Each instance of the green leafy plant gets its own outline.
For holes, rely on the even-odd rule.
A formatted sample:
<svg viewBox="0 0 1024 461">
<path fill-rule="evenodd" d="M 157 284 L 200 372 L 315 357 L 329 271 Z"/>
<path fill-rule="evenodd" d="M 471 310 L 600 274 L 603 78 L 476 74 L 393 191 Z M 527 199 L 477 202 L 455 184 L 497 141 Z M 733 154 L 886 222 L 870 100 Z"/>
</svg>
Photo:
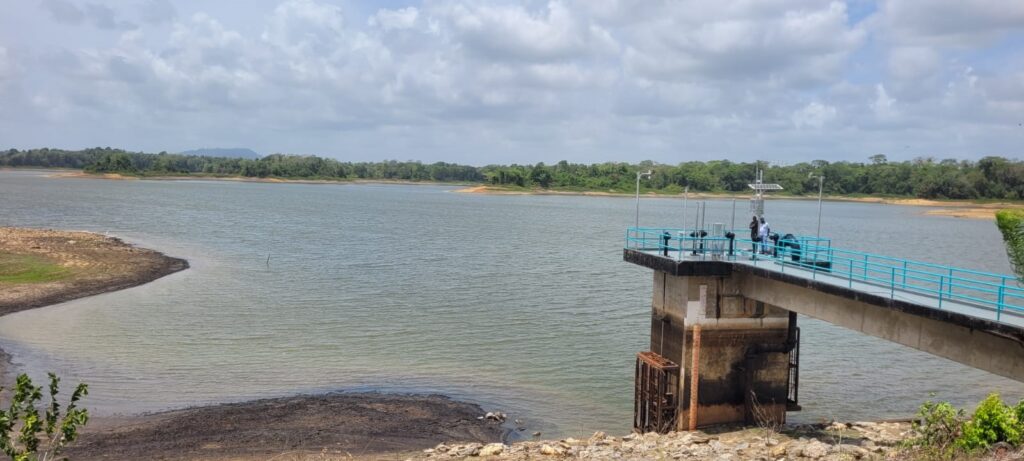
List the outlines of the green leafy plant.
<svg viewBox="0 0 1024 461">
<path fill-rule="evenodd" d="M 78 438 L 78 430 L 88 422 L 88 413 L 86 409 L 78 407 L 79 401 L 88 394 L 87 384 L 79 384 L 72 394 L 68 405 L 62 415 L 61 406 L 57 399 L 59 379 L 55 374 L 49 372 L 49 403 L 42 415 L 36 405 L 43 399 L 43 386 L 35 386 L 26 374 L 22 374 L 17 377 L 10 405 L 6 411 L 0 411 L 0 449 L 14 461 L 46 461 L 56 458 L 67 444 Z"/>
<path fill-rule="evenodd" d="M 953 407 L 950 403 L 926 401 L 919 409 L 917 416 L 912 425 L 918 436 L 908 441 L 909 446 L 925 450 L 930 453 L 922 457 L 943 459 L 952 457 L 956 450 L 956 442 L 961 435 L 963 425 L 966 419 L 964 410 Z"/>
<path fill-rule="evenodd" d="M 1003 236 L 1008 256 L 1015 273 L 1020 281 L 1024 282 L 1024 210 L 1018 209 L 999 210 L 996 214 L 997 225 Z"/>
<path fill-rule="evenodd" d="M 1002 402 L 998 394 L 994 393 L 982 401 L 968 422 L 964 424 L 962 433 L 957 441 L 957 445 L 967 450 L 974 450 L 987 447 L 995 443 L 1004 442 L 1014 445 L 1020 444 L 1022 433 L 1021 423 L 1018 419 L 1015 408 L 1009 407 Z"/>
</svg>

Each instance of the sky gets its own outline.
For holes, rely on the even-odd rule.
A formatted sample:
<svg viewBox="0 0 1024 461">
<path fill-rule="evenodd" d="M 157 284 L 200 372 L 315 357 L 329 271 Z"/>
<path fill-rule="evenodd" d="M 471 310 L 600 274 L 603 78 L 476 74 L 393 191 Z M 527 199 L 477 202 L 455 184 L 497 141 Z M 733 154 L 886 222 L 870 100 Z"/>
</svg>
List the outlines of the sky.
<svg viewBox="0 0 1024 461">
<path fill-rule="evenodd" d="M 0 0 L 0 148 L 78 148 L 108 146 L 148 152 L 174 152 L 203 147 L 249 147 L 260 153 L 312 154 L 354 161 L 398 160 L 445 161 L 468 164 L 638 161 L 647 159 L 670 164 L 695 160 L 767 161 L 787 164 L 818 159 L 864 161 L 878 153 L 896 161 L 922 157 L 976 159 L 990 154 L 1021 159 L 1024 142 L 1024 1 L 1014 0 L 717 0 L 389 1 L 323 0 L 172 1 L 166 0 Z"/>
</svg>

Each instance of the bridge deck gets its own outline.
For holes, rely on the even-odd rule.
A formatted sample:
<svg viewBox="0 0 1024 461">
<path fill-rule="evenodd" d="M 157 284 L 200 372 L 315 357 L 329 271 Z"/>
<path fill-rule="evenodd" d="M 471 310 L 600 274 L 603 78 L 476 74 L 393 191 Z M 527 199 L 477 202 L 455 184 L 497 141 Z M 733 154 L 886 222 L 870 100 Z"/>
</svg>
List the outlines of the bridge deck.
<svg viewBox="0 0 1024 461">
<path fill-rule="evenodd" d="M 733 264 L 758 268 L 782 273 L 878 296 L 894 299 L 933 309 L 957 313 L 1024 329 L 1024 313 L 1005 310 L 997 316 L 997 310 L 975 304 L 946 299 L 940 302 L 939 297 L 899 288 L 895 286 L 885 286 L 881 284 L 859 280 L 854 276 L 838 276 L 822 270 L 814 270 L 783 262 L 776 258 L 760 255 L 753 260 L 749 251 L 744 251 L 734 258 L 724 258 L 720 260 Z M 676 261 L 710 262 L 719 261 L 703 255 L 692 255 L 690 250 L 684 250 L 681 258 L 678 250 L 669 250 L 666 257 L 663 250 L 641 250 L 643 253 Z"/>
<path fill-rule="evenodd" d="M 862 293 L 877 299 L 886 299 L 919 308 L 957 314 L 998 324 L 1019 331 L 1024 330 L 1024 290 L 1013 275 L 998 274 L 835 248 L 828 239 L 788 235 L 774 240 L 767 245 L 757 244 L 758 249 L 768 248 L 771 254 L 754 254 L 752 240 L 725 236 L 713 237 L 702 231 L 654 228 L 629 228 L 626 235 L 626 249 L 647 256 L 640 264 L 668 268 L 670 272 L 684 266 L 687 272 L 697 271 L 710 275 L 725 275 L 735 268 L 744 268 L 766 275 L 774 272 L 785 274 L 784 278 L 800 283 L 799 279 L 810 280 L 820 288 L 835 287 L 850 297 Z"/>
</svg>

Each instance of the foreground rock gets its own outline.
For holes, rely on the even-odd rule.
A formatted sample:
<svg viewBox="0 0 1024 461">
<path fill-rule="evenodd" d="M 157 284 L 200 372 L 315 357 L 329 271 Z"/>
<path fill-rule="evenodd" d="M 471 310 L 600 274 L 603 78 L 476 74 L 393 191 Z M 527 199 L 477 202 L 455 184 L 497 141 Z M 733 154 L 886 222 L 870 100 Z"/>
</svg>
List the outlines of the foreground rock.
<svg viewBox="0 0 1024 461">
<path fill-rule="evenodd" d="M 446 440 L 473 441 L 473 449 L 464 448 L 466 454 L 499 453 L 505 448 L 500 444 L 483 445 L 499 441 L 502 433 L 498 422 L 476 419 L 481 412 L 479 406 L 455 401 L 445 397 L 367 393 L 288 397 L 173 411 L 146 416 L 90 421 L 81 438 L 67 450 L 66 455 L 74 461 L 103 460 L 268 460 L 403 459 L 413 453 Z"/>
<path fill-rule="evenodd" d="M 169 274 L 188 268 L 188 264 L 185 260 L 169 257 L 158 252 L 133 246 L 118 239 L 92 233 L 6 227 L 0 227 L 0 253 L 32 256 L 57 265 L 67 270 L 67 275 L 57 280 L 34 283 L 18 283 L 0 282 L 0 315 L 62 302 L 74 299 L 131 287 L 147 283 Z"/>
<path fill-rule="evenodd" d="M 487 457 L 514 460 L 561 459 L 618 460 L 672 460 L 676 459 L 725 461 L 730 460 L 822 460 L 829 461 L 901 458 L 899 443 L 913 435 L 909 423 L 834 423 L 830 425 L 802 425 L 785 427 L 782 432 L 748 429 L 713 433 L 697 432 L 630 434 L 623 437 L 615 437 L 599 432 L 585 440 L 570 438 L 559 440 L 521 442 L 499 448 L 490 445 L 445 443 L 426 450 L 411 458 L 415 460 L 445 460 Z"/>
</svg>

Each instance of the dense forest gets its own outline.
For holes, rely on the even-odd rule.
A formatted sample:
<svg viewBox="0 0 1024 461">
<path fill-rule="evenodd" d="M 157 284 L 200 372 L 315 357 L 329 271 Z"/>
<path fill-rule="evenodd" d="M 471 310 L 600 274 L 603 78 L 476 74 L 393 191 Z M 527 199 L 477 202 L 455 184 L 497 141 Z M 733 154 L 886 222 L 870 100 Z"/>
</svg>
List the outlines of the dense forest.
<svg viewBox="0 0 1024 461">
<path fill-rule="evenodd" d="M 57 167 L 82 169 L 88 172 L 148 176 L 186 175 L 234 176 L 267 178 L 352 180 L 357 179 L 486 183 L 508 187 L 629 192 L 634 190 L 637 171 L 653 170 L 652 178 L 642 180 L 643 190 L 678 194 L 687 186 L 694 192 L 744 192 L 755 173 L 756 163 L 738 163 L 725 160 L 668 165 L 645 161 L 638 164 L 619 163 L 575 164 L 562 161 L 552 165 L 492 165 L 477 167 L 440 162 L 428 164 L 413 161 L 347 162 L 318 157 L 275 154 L 257 159 L 242 159 L 161 153 L 157 154 L 136 153 L 107 147 L 72 151 L 45 148 L 21 151 L 13 149 L 0 153 L 0 167 Z M 1024 199 L 1024 162 L 1000 157 L 985 157 L 977 161 L 923 158 L 901 162 L 889 162 L 884 155 L 874 155 L 864 163 L 815 161 L 790 165 L 763 165 L 765 181 L 781 183 L 788 194 L 801 195 L 817 193 L 818 175 L 824 175 L 825 194 L 833 195 L 880 195 L 959 199 Z"/>
</svg>

